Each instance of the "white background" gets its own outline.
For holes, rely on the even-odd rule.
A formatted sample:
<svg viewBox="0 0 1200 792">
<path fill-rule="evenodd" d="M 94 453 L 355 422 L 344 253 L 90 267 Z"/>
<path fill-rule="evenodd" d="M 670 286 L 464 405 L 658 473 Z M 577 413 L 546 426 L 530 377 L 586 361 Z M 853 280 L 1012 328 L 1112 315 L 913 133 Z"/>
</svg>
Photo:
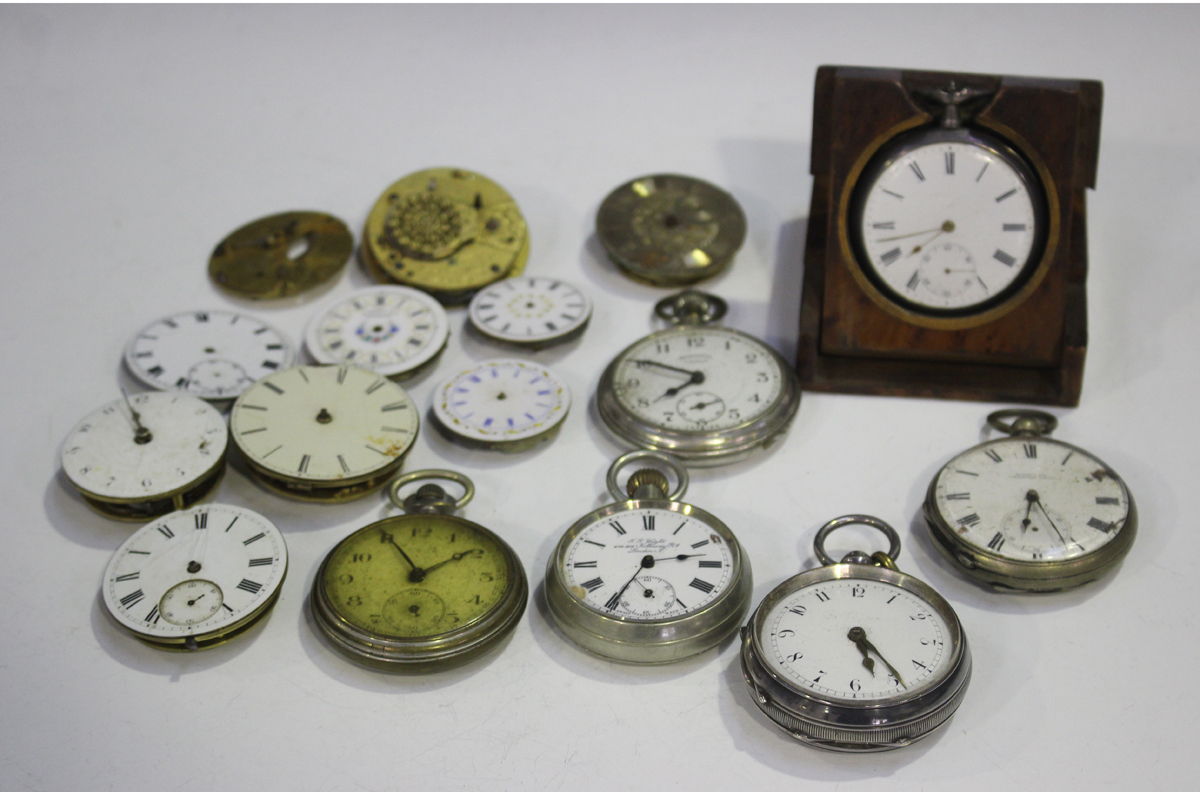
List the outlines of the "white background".
<svg viewBox="0 0 1200 792">
<path fill-rule="evenodd" d="M 747 789 L 1186 789 L 1195 778 L 1200 711 L 1197 549 L 1197 334 L 1200 329 L 1199 11 L 1194 7 L 270 7 L 246 8 L 0 8 L 0 335 L 4 342 L 0 680 L 0 788 L 41 790 Z M 549 625 L 539 587 L 556 538 L 578 517 L 604 503 L 604 471 L 620 450 L 595 418 L 592 394 L 605 362 L 652 328 L 651 304 L 667 291 L 631 283 L 603 259 L 592 232 L 597 204 L 616 184 L 653 171 L 694 174 L 731 190 L 747 212 L 750 233 L 732 268 L 706 286 L 732 302 L 727 324 L 763 337 L 791 359 L 796 342 L 815 68 L 825 62 L 1101 79 L 1106 89 L 1097 190 L 1090 197 L 1090 345 L 1081 407 L 1061 411 L 1057 437 L 1091 450 L 1125 477 L 1141 510 L 1140 536 L 1117 574 L 1076 592 L 1039 597 L 999 596 L 967 582 L 937 556 L 917 515 L 929 480 L 950 456 L 982 440 L 987 404 L 806 394 L 787 441 L 752 461 L 695 474 L 687 500 L 718 515 L 739 535 L 754 566 L 756 599 L 813 561 L 811 541 L 821 523 L 844 512 L 869 512 L 895 524 L 905 542 L 899 565 L 938 588 L 958 610 L 974 649 L 975 676 L 960 711 L 941 732 L 908 749 L 867 757 L 822 753 L 794 742 L 763 718 L 745 692 L 733 643 L 669 668 L 625 667 L 589 657 Z M 305 602 L 317 563 L 339 538 L 388 512 L 380 496 L 326 508 L 273 497 L 231 468 L 215 497 L 266 514 L 286 533 L 291 571 L 270 620 L 236 642 L 195 656 L 156 652 L 119 631 L 101 609 L 98 591 L 104 565 L 132 527 L 96 515 L 62 481 L 56 453 L 65 434 L 83 415 L 135 384 L 121 369 L 122 346 L 141 325 L 180 309 L 237 307 L 206 280 L 207 254 L 229 230 L 262 215 L 298 208 L 331 211 L 357 230 L 387 184 L 411 171 L 447 164 L 490 175 L 516 197 L 532 229 L 529 274 L 564 276 L 589 292 L 597 309 L 581 341 L 533 355 L 569 381 L 576 404 L 554 443 L 518 456 L 460 449 L 424 429 L 404 469 L 447 465 L 473 477 L 479 493 L 464 515 L 501 533 L 524 560 L 533 590 L 527 614 L 504 650 L 459 671 L 412 679 L 352 667 L 312 632 Z M 449 346 L 434 373 L 406 386 L 424 408 L 436 383 L 458 365 L 510 353 L 467 337 L 457 309 Z M 313 304 L 248 307 L 298 341 Z M 329 295 L 368 284 L 352 264 Z"/>
</svg>

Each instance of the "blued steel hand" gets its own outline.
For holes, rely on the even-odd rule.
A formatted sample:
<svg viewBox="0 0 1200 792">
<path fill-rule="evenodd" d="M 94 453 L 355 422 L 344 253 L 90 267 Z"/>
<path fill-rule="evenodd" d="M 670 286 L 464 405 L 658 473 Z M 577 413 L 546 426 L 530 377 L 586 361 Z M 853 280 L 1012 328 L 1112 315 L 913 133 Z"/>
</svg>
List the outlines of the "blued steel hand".
<svg viewBox="0 0 1200 792">
<path fill-rule="evenodd" d="M 648 555 L 641 559 L 638 568 L 628 581 L 606 602 L 605 607 L 610 610 L 615 609 L 626 589 L 633 583 L 637 576 L 645 568 L 653 567 L 654 559 Z"/>
<path fill-rule="evenodd" d="M 668 389 L 666 392 L 656 399 L 656 401 L 666 398 L 675 396 L 681 390 L 690 385 L 701 384 L 706 380 L 702 371 L 694 371 L 691 375 L 688 381 L 680 385 Z"/>
<path fill-rule="evenodd" d="M 887 667 L 890 672 L 902 686 L 907 687 L 898 671 L 888 662 L 874 645 L 868 640 L 864 629 L 856 626 L 851 628 L 847 636 L 857 647 L 863 656 L 863 665 L 874 677 L 874 662 L 869 656 L 869 652 L 874 652 Z"/>
<path fill-rule="evenodd" d="M 674 556 L 650 559 L 654 562 L 676 560 L 685 560 L 692 557 L 707 555 L 703 553 L 698 554 L 681 554 Z"/>
</svg>

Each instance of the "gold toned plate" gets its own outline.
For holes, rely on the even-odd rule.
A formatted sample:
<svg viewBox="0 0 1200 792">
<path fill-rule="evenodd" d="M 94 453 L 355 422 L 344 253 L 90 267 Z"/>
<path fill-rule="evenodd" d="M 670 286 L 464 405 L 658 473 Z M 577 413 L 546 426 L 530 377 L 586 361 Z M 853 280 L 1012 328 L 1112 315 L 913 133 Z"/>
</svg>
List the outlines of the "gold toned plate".
<svg viewBox="0 0 1200 792">
<path fill-rule="evenodd" d="M 673 286 L 690 284 L 715 276 L 730 263 L 745 238 L 746 222 L 742 209 L 730 194 L 700 179 L 672 174 L 659 174 L 637 178 L 616 188 L 603 200 L 597 215 L 597 236 L 611 258 L 628 276 L 654 285 Z"/>
<path fill-rule="evenodd" d="M 528 229 L 513 198 L 495 182 L 469 171 L 453 168 L 436 168 L 413 173 L 392 184 L 377 201 L 366 221 L 361 255 L 366 270 L 379 281 L 418 288 L 449 304 L 465 303 L 476 291 L 493 282 L 522 273 L 529 253 Z"/>
<path fill-rule="evenodd" d="M 344 222 L 328 214 L 308 211 L 293 211 L 260 218 L 232 232 L 216 246 L 209 260 L 209 275 L 217 285 L 239 297 L 260 300 L 291 297 L 323 284 L 337 275 L 353 252 L 353 236 Z"/>
</svg>

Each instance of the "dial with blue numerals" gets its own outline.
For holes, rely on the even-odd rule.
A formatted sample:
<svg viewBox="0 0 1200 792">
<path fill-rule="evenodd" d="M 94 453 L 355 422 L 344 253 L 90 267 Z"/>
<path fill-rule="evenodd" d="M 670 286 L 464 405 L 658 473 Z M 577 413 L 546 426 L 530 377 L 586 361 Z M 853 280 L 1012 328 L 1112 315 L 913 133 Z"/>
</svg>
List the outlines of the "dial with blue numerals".
<svg viewBox="0 0 1200 792">
<path fill-rule="evenodd" d="M 560 426 L 570 408 L 570 392 L 565 382 L 545 367 L 526 361 L 502 359 L 483 362 L 455 374 L 435 390 L 433 412 L 444 429 L 457 439 L 498 448 L 523 444 L 546 437 Z"/>
</svg>

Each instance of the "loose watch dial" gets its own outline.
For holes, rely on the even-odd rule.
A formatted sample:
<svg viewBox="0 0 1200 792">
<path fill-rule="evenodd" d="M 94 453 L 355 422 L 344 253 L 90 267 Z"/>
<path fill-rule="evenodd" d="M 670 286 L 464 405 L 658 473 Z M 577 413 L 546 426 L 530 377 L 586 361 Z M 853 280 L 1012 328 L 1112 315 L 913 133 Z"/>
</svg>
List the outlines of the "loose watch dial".
<svg viewBox="0 0 1200 792">
<path fill-rule="evenodd" d="M 416 437 L 419 420 L 416 407 L 404 389 L 379 374 L 348 366 L 303 366 L 282 371 L 255 384 L 235 404 L 230 415 L 230 432 L 236 444 L 251 466 L 267 476 L 275 486 L 299 485 L 292 494 L 304 498 L 303 487 L 318 489 L 330 496 L 355 483 L 370 482 L 370 488 L 353 490 L 353 496 L 365 494 L 399 466 Z"/>
<path fill-rule="evenodd" d="M 950 628 L 937 609 L 912 592 L 887 582 L 867 579 L 837 578 L 804 586 L 777 601 L 763 618 L 761 639 L 767 671 L 815 697 L 836 701 L 888 701 L 921 694 L 950 672 L 953 644 Z"/>
<path fill-rule="evenodd" d="M 61 462 L 65 475 L 89 502 L 111 516 L 146 520 L 173 508 L 182 508 L 207 494 L 218 481 L 223 470 L 227 438 L 225 422 L 218 410 L 198 398 L 180 393 L 147 392 L 114 401 L 86 416 L 67 436 L 62 446 Z"/>
<path fill-rule="evenodd" d="M 609 616 L 638 621 L 652 621 L 679 617 L 702 609 L 726 592 L 735 579 L 735 557 L 722 535 L 692 515 L 660 508 L 642 508 L 625 511 L 618 511 L 584 528 L 573 538 L 562 559 L 562 573 L 569 591 L 593 610 Z"/>
<path fill-rule="evenodd" d="M 145 641 L 167 648 L 198 649 L 221 642 L 262 615 L 274 603 L 287 571 L 287 550 L 281 533 L 268 519 L 248 510 L 218 503 L 171 513 L 146 526 L 129 538 L 112 558 L 105 573 L 102 594 L 106 606 L 118 624 Z"/>
<path fill-rule="evenodd" d="M 886 154 L 883 162 L 867 169 L 857 192 L 854 228 L 859 257 L 865 271 L 888 298 L 917 311 L 933 314 L 967 313 L 985 309 L 1012 295 L 1027 279 L 1039 261 L 1043 243 L 1043 199 L 1036 177 L 1020 158 L 1001 143 L 960 129 L 927 133 L 920 144 L 903 146 Z"/>
<path fill-rule="evenodd" d="M 438 387 L 434 394 L 433 413 L 443 428 L 457 440 L 503 449 L 519 449 L 548 436 L 559 428 L 570 408 L 570 391 L 567 385 L 550 370 L 527 361 L 500 359 L 481 363 L 456 374 Z"/>
<path fill-rule="evenodd" d="M 435 299 L 418 290 L 399 286 L 377 286 L 357 291 L 319 310 L 306 329 L 306 344 L 311 355 L 320 363 L 355 365 L 387 376 L 411 374 L 437 357 L 445 346 L 449 333 L 449 325 L 445 311 Z"/>
<path fill-rule="evenodd" d="M 1130 513 L 1130 498 L 1123 482 L 1100 460 L 1080 449 L 1042 437 L 1007 438 L 977 446 L 957 456 L 941 470 L 933 485 L 934 501 L 946 524 L 965 542 L 986 553 L 1014 561 L 1043 562 L 1075 559 L 1100 550 L 1119 537 Z"/>
<path fill-rule="evenodd" d="M 750 336 L 721 328 L 696 326 L 672 329 L 646 337 L 622 353 L 614 363 L 612 379 L 616 400 L 629 412 L 646 422 L 668 429 L 697 432 L 727 429 L 754 421 L 776 406 L 785 387 L 785 373 L 776 356 L 760 342 Z"/>
<path fill-rule="evenodd" d="M 477 293 L 470 303 L 469 315 L 472 326 L 484 336 L 502 342 L 535 348 L 567 341 L 578 336 L 585 328 L 591 316 L 591 300 L 574 286 L 556 279 L 540 277 L 522 277 L 503 280 Z"/>
</svg>

